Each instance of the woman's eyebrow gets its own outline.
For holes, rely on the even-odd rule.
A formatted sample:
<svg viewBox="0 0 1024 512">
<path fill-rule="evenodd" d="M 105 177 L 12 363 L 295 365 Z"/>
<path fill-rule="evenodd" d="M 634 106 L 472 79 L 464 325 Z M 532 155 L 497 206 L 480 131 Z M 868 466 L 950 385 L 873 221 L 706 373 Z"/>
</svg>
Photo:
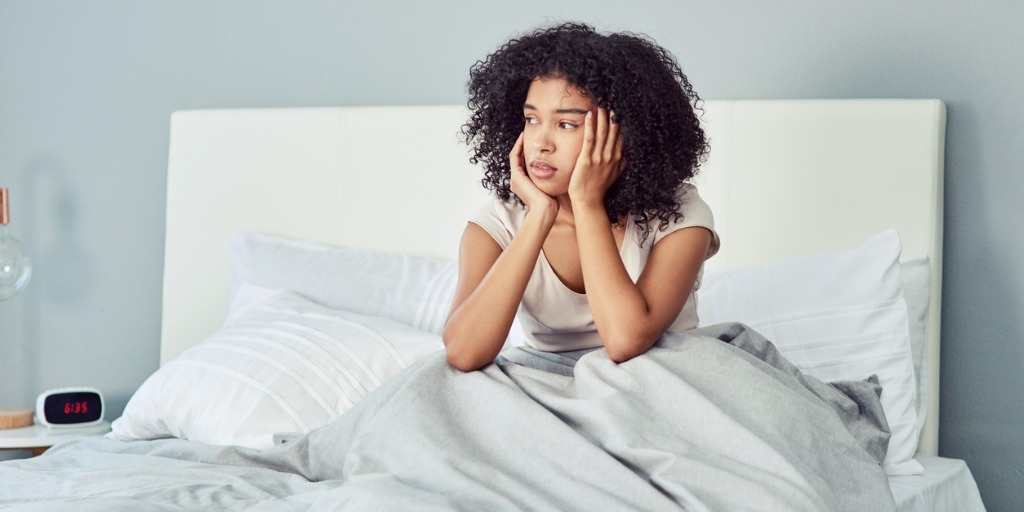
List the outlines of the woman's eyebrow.
<svg viewBox="0 0 1024 512">
<path fill-rule="evenodd" d="M 575 114 L 584 115 L 588 113 L 588 111 L 584 109 L 557 109 L 554 113 L 563 114 Z M 538 110 L 537 108 L 528 103 L 524 103 L 523 110 Z"/>
</svg>

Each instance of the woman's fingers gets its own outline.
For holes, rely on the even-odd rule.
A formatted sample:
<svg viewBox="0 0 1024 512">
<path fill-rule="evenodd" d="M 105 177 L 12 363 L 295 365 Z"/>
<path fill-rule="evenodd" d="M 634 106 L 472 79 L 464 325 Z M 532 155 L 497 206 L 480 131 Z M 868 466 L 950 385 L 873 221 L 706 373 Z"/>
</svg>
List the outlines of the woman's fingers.
<svg viewBox="0 0 1024 512">
<path fill-rule="evenodd" d="M 613 121 L 614 113 L 604 108 L 598 108 L 596 112 L 589 112 L 585 119 L 584 134 L 584 140 L 581 154 L 586 155 L 592 163 L 608 162 L 616 158 L 616 148 L 620 146 L 620 127 L 618 123 Z"/>
<path fill-rule="evenodd" d="M 622 143 L 620 135 L 620 124 L 614 121 L 614 112 L 603 108 L 599 108 L 597 114 L 595 123 L 597 128 L 594 131 L 594 142 L 591 148 L 592 162 L 596 163 L 601 162 L 614 162 L 620 159 Z"/>
<path fill-rule="evenodd" d="M 519 170 L 524 170 L 525 164 L 522 150 L 523 146 L 524 134 L 521 132 L 509 155 L 510 162 L 512 169 Z"/>
<path fill-rule="evenodd" d="M 594 139 L 594 144 L 592 147 L 592 161 L 597 162 L 603 162 L 604 148 L 608 137 L 608 123 L 607 110 L 603 108 L 598 108 L 596 116 L 596 127 Z"/>
<path fill-rule="evenodd" d="M 609 112 L 609 127 L 607 140 L 604 149 L 604 157 L 606 161 L 611 161 L 618 160 L 621 155 L 621 148 L 622 142 L 619 136 L 620 124 L 614 121 L 614 112 Z"/>
<path fill-rule="evenodd" d="M 578 159 L 578 163 L 584 163 L 588 164 L 592 161 L 595 133 L 593 116 L 593 112 L 588 112 L 585 117 L 584 124 L 584 131 L 583 144 Z"/>
</svg>

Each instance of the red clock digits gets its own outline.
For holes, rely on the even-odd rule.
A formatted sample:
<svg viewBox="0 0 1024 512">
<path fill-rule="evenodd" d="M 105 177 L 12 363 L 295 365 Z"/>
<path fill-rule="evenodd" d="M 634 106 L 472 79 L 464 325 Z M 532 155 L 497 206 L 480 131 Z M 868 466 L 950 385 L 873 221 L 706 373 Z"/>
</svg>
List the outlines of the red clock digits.
<svg viewBox="0 0 1024 512">
<path fill-rule="evenodd" d="M 88 402 L 67 402 L 64 406 L 64 414 L 68 415 L 75 414 L 83 414 L 88 412 Z"/>
</svg>

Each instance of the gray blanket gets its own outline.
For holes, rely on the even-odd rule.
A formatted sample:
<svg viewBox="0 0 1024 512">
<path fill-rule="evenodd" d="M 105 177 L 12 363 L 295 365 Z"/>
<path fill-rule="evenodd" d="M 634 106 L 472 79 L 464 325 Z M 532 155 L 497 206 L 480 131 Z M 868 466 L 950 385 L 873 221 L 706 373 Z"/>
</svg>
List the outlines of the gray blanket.
<svg viewBox="0 0 1024 512">
<path fill-rule="evenodd" d="M 334 422 L 306 435 L 279 435 L 280 445 L 265 451 L 205 445 L 174 439 L 128 443 L 98 438 L 80 439 L 55 447 L 39 458 L 0 463 L 0 505 L 22 510 L 90 510 L 173 511 L 185 510 L 320 511 L 544 510 L 881 511 L 896 509 L 880 464 L 889 438 L 876 380 L 829 385 L 802 375 L 763 338 L 740 324 L 723 324 L 685 333 L 668 333 L 647 354 L 617 365 L 601 350 L 556 355 L 513 348 L 480 372 L 462 373 L 448 366 L 440 352 L 407 368 Z"/>
</svg>

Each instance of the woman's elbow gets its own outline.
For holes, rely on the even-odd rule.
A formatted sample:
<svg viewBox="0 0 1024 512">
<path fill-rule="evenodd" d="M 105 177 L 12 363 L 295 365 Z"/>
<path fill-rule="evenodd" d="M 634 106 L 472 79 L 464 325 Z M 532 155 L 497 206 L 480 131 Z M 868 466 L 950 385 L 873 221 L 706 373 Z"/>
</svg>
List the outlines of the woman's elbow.
<svg viewBox="0 0 1024 512">
<path fill-rule="evenodd" d="M 606 351 L 610 359 L 617 364 L 625 362 L 646 352 L 653 345 L 654 340 L 649 341 L 644 337 L 633 335 L 610 338 L 605 344 Z"/>
<path fill-rule="evenodd" d="M 481 363 L 475 355 L 460 348 L 458 343 L 453 340 L 450 333 L 446 332 L 441 336 L 445 346 L 447 363 L 451 366 L 465 372 L 477 370 L 486 365 L 486 362 Z"/>
<path fill-rule="evenodd" d="M 642 353 L 630 347 L 623 347 L 616 345 L 612 345 L 610 346 L 606 346 L 606 349 L 608 356 L 614 363 L 619 364 L 627 361 Z"/>
<path fill-rule="evenodd" d="M 486 365 L 481 363 L 468 355 L 455 350 L 446 349 L 446 358 L 449 365 L 464 372 L 469 372 L 478 370 Z"/>
</svg>

